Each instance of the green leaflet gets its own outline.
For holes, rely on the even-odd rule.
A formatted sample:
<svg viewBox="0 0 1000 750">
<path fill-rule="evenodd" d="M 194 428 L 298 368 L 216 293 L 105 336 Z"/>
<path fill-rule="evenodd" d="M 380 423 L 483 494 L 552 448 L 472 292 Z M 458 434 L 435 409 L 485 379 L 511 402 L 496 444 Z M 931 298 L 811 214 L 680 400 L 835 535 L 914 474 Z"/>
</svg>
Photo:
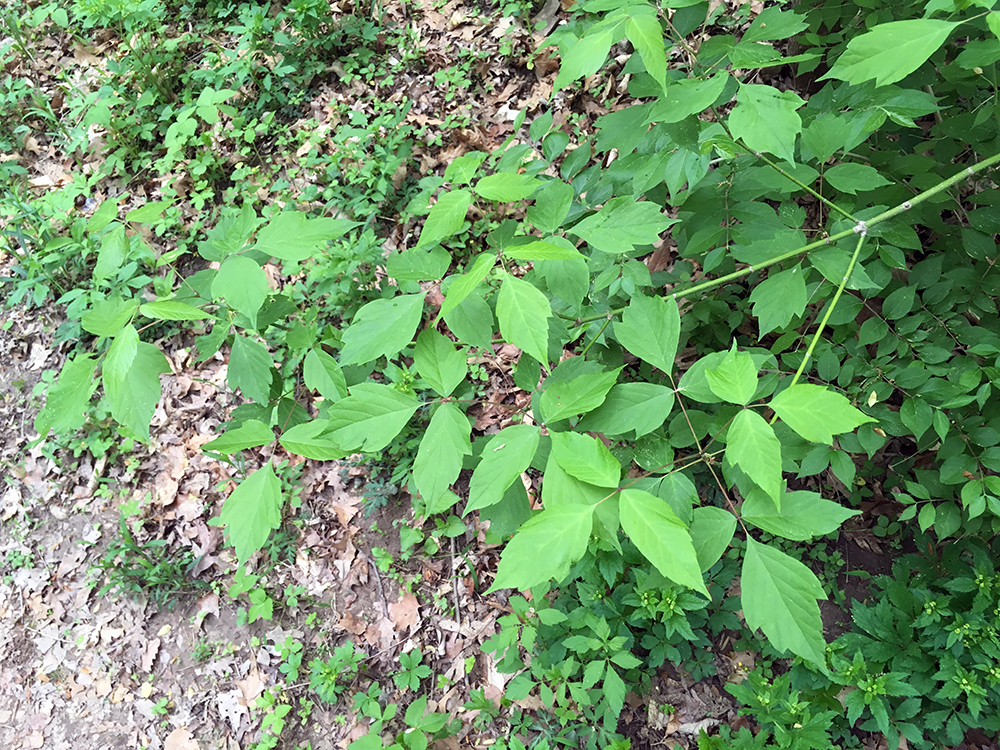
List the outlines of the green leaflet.
<svg viewBox="0 0 1000 750">
<path fill-rule="evenodd" d="M 618 384 L 613 386 L 602 404 L 585 415 L 577 425 L 577 429 L 586 432 L 597 432 L 617 436 L 634 430 L 637 438 L 653 431 L 660 427 L 672 409 L 674 398 L 674 391 L 667 387 L 651 383 L 633 382 Z"/>
<path fill-rule="evenodd" d="M 824 179 L 838 191 L 848 193 L 853 195 L 860 191 L 862 192 L 876 189 L 893 183 L 884 178 L 876 169 L 868 165 L 853 163 L 843 163 L 833 166 L 823 174 Z"/>
<path fill-rule="evenodd" d="M 799 264 L 793 268 L 770 274 L 766 280 L 757 284 L 751 293 L 750 300 L 753 304 L 753 314 L 758 318 L 759 332 L 761 336 L 769 332 L 785 327 L 791 320 L 804 312 L 807 298 L 804 276 Z"/>
<path fill-rule="evenodd" d="M 522 590 L 536 586 L 551 580 L 562 581 L 568 574 L 571 566 L 585 555 L 593 524 L 593 517 L 596 505 L 571 504 L 543 510 L 525 523 L 503 549 L 496 578 L 489 591 L 507 588 Z"/>
<path fill-rule="evenodd" d="M 834 532 L 849 518 L 860 514 L 822 497 L 817 493 L 806 491 L 789 492 L 782 495 L 780 512 L 776 511 L 774 504 L 765 493 L 756 489 L 747 496 L 742 507 L 741 516 L 744 520 L 772 534 L 797 541 L 806 541 L 814 537 Z"/>
<path fill-rule="evenodd" d="M 552 441 L 551 456 L 566 473 L 583 482 L 603 488 L 617 488 L 621 473 L 621 466 L 603 442 L 590 436 L 573 432 L 551 432 L 550 436 Z"/>
<path fill-rule="evenodd" d="M 334 441 L 350 452 L 357 451 L 374 452 L 386 447 L 403 428 L 420 405 L 419 401 L 411 395 L 402 393 L 390 386 L 366 382 L 351 387 L 349 396 L 330 407 L 328 431 L 332 434 Z"/>
<path fill-rule="evenodd" d="M 501 333 L 506 341 L 515 345 L 542 363 L 548 363 L 547 349 L 548 345 L 548 321 L 551 316 L 551 308 L 548 298 L 532 284 L 513 276 L 508 275 L 504 281 L 497 299 L 496 313 Z"/>
<path fill-rule="evenodd" d="M 808 27 L 808 23 L 803 16 L 790 11 L 781 10 L 778 6 L 769 6 L 759 13 L 742 37 L 741 42 L 755 42 L 785 39 L 794 36 Z"/>
<path fill-rule="evenodd" d="M 728 547 L 734 535 L 737 522 L 733 514 L 721 508 L 710 506 L 703 506 L 693 509 L 690 527 L 690 535 L 695 549 L 700 570 L 704 573 L 719 560 Z"/>
<path fill-rule="evenodd" d="M 560 380 L 545 388 L 540 397 L 540 406 L 545 422 L 549 423 L 574 415 L 588 412 L 598 407 L 603 403 L 608 392 L 616 382 L 622 367 L 611 371 L 588 373 L 566 380 Z"/>
<path fill-rule="evenodd" d="M 474 151 L 455 158 L 449 163 L 445 170 L 444 176 L 444 180 L 453 184 L 468 184 L 473 176 L 487 156 L 487 154 L 482 152 Z"/>
<path fill-rule="evenodd" d="M 110 348 L 102 375 L 104 389 L 110 403 L 113 417 L 133 434 L 148 442 L 150 424 L 161 393 L 159 373 L 171 372 L 166 358 L 155 346 L 142 342 L 137 342 L 132 356 L 128 358 L 129 365 L 123 370 L 123 362 L 118 362 L 109 370 L 108 363 L 113 356 Z"/>
<path fill-rule="evenodd" d="M 872 78 L 876 78 L 876 86 L 884 86 L 897 82 L 916 70 L 942 45 L 958 23 L 925 18 L 891 22 L 875 26 L 867 33 L 852 38 L 829 72 L 818 79 L 823 80 L 832 78 L 860 84 Z"/>
<path fill-rule="evenodd" d="M 241 255 L 231 255 L 224 260 L 212 284 L 211 291 L 214 298 L 224 298 L 229 306 L 244 314 L 250 321 L 252 327 L 256 327 L 256 317 L 270 290 L 266 275 L 260 265 L 248 257 Z"/>
<path fill-rule="evenodd" d="M 614 323 L 614 332 L 617 339 L 629 352 L 659 369 L 669 375 L 673 370 L 680 329 L 680 319 L 676 303 L 672 298 L 666 301 L 662 298 L 636 294 L 632 298 L 622 315 L 622 321 Z"/>
<path fill-rule="evenodd" d="M 602 67 L 612 45 L 616 40 L 613 29 L 606 28 L 602 29 L 593 28 L 588 30 L 584 37 L 560 49 L 562 59 L 553 89 L 556 92 L 578 78 L 584 78 L 594 74 Z"/>
<path fill-rule="evenodd" d="M 416 249 L 425 248 L 439 243 L 443 240 L 452 237 L 460 231 L 466 219 L 466 214 L 471 203 L 472 195 L 468 190 L 454 190 L 442 194 L 431 208 L 420 234 Z"/>
<path fill-rule="evenodd" d="M 430 327 L 419 334 L 414 350 L 414 364 L 419 374 L 440 396 L 449 397 L 456 387 L 464 380 L 468 370 L 465 354 L 457 349 L 449 339 Z"/>
<path fill-rule="evenodd" d="M 381 356 L 392 357 L 410 343 L 422 317 L 424 298 L 422 293 L 406 295 L 399 295 L 390 299 L 378 299 L 364 305 L 356 314 L 351 324 L 343 333 L 343 348 L 340 355 L 340 365 L 362 364 L 376 359 Z"/>
<path fill-rule="evenodd" d="M 77 355 L 65 363 L 57 381 L 48 391 L 44 407 L 35 418 L 34 427 L 40 438 L 45 438 L 51 430 L 57 433 L 68 433 L 74 431 L 83 425 L 88 405 L 98 383 L 94 376 L 97 363 L 92 355 Z"/>
<path fill-rule="evenodd" d="M 535 241 L 522 245 L 513 245 L 504 248 L 504 255 L 513 259 L 525 261 L 554 260 L 582 258 L 581 254 L 573 247 L 566 247 L 543 241 Z"/>
<path fill-rule="evenodd" d="M 701 570 L 695 549 L 688 529 L 666 502 L 642 490 L 627 489 L 620 492 L 619 511 L 622 528 L 642 553 L 662 575 L 677 583 L 709 596 L 701 575 Z"/>
<path fill-rule="evenodd" d="M 496 264 L 497 258 L 495 254 L 489 253 L 482 253 L 468 267 L 468 271 L 453 281 L 448 289 L 446 298 L 439 311 L 439 317 L 445 317 L 462 303 L 479 285 L 486 277 Z"/>
<path fill-rule="evenodd" d="M 307 387 L 318 392 L 328 401 L 335 402 L 347 397 L 348 393 L 345 376 L 338 362 L 320 347 L 316 347 L 306 355 L 303 365 L 303 375 Z"/>
<path fill-rule="evenodd" d="M 345 457 L 349 452 L 342 449 L 338 443 L 327 432 L 329 425 L 329 420 L 323 419 L 314 419 L 294 426 L 284 431 L 279 439 L 279 443 L 288 451 L 314 460 L 337 460 Z"/>
<path fill-rule="evenodd" d="M 534 194 L 534 204 L 527 209 L 526 218 L 532 225 L 544 232 L 554 232 L 558 230 L 567 216 L 573 200 L 574 194 L 572 186 L 560 180 L 553 180 Z"/>
<path fill-rule="evenodd" d="M 129 222 L 142 223 L 149 223 L 159 218 L 172 203 L 171 201 L 150 201 L 139 207 L 131 210 L 125 215 L 125 220 Z M 229 96 L 233 96 L 236 92 L 230 91 Z"/>
<path fill-rule="evenodd" d="M 725 455 L 727 460 L 741 469 L 760 487 L 770 496 L 779 510 L 782 493 L 781 446 L 770 425 L 758 413 L 745 408 L 737 414 L 729 428 Z"/>
<path fill-rule="evenodd" d="M 386 260 L 386 272 L 390 277 L 399 281 L 421 281 L 442 279 L 446 274 L 451 262 L 451 255 L 439 245 L 432 245 L 428 250 L 412 248 L 403 252 L 392 252 Z"/>
<path fill-rule="evenodd" d="M 361 223 L 344 219 L 320 218 L 311 218 L 304 212 L 293 210 L 286 210 L 276 215 L 260 231 L 253 248 L 267 255 L 288 261 L 301 261 L 311 257 L 328 241 L 341 236 Z"/>
<path fill-rule="evenodd" d="M 92 234 L 98 234 L 117 218 L 118 204 L 122 197 L 116 199 L 110 198 L 103 201 L 87 221 L 87 231 Z"/>
<path fill-rule="evenodd" d="M 111 297 L 107 299 L 95 301 L 87 312 L 83 316 L 81 322 L 82 327 L 87 331 L 101 337 L 112 337 L 118 334 L 126 324 L 130 322 L 133 317 L 139 300 L 124 300 L 118 297 Z"/>
<path fill-rule="evenodd" d="M 646 119 L 646 124 L 657 122 L 670 124 L 681 122 L 692 115 L 700 113 L 715 103 L 722 94 L 729 78 L 729 73 L 722 71 L 708 79 L 683 78 L 669 83 L 665 94 L 654 103 Z"/>
<path fill-rule="evenodd" d="M 226 536 L 235 549 L 239 565 L 244 565 L 255 552 L 262 548 L 273 530 L 280 526 L 283 499 L 280 489 L 280 482 L 269 463 L 243 480 L 225 501 L 220 516 L 208 523 L 225 527 Z"/>
<path fill-rule="evenodd" d="M 137 354 L 139 341 L 138 333 L 133 325 L 129 324 L 120 330 L 111 343 L 102 366 L 102 377 L 123 381 L 126 377 L 131 366 Z"/>
<path fill-rule="evenodd" d="M 463 515 L 499 502 L 507 489 L 526 470 L 534 455 L 540 438 L 540 429 L 535 425 L 515 425 L 503 429 L 491 438 L 489 443 L 484 447 L 481 460 L 475 469 L 470 482 L 468 503 Z"/>
<path fill-rule="evenodd" d="M 852 431 L 862 424 L 878 421 L 851 405 L 847 398 L 822 386 L 809 384 L 796 384 L 783 391 L 771 400 L 770 405 L 782 420 L 806 440 L 819 443 L 832 444 L 833 435 Z"/>
<path fill-rule="evenodd" d="M 149 318 L 163 320 L 199 320 L 213 317 L 212 315 L 196 307 L 184 303 L 171 300 L 165 300 L 144 304 L 139 307 L 139 312 Z"/>
<path fill-rule="evenodd" d="M 825 644 L 822 631 L 822 622 L 817 600 L 827 598 L 816 576 L 802 563 L 775 549 L 757 542 L 752 537 L 748 537 L 741 578 L 741 601 L 747 625 L 753 629 L 760 628 L 775 648 L 789 650 L 822 669 L 825 665 Z"/>
<path fill-rule="evenodd" d="M 662 89 L 666 89 L 666 59 L 663 30 L 655 12 L 637 13 L 630 9 L 632 13 L 625 26 L 625 32 L 626 36 L 640 56 L 648 74 L 659 84 Z M 651 10 L 650 6 L 638 6 L 638 8 Z"/>
<path fill-rule="evenodd" d="M 705 368 L 705 376 L 710 388 L 720 399 L 744 406 L 749 403 L 757 389 L 757 369 L 750 355 L 736 350 L 736 343 L 734 338 L 731 348 L 722 360 L 715 368 Z"/>
<path fill-rule="evenodd" d="M 115 223 L 110 230 L 101 239 L 97 261 L 95 265 L 92 277 L 96 285 L 100 286 L 102 282 L 106 280 L 120 268 L 128 255 L 130 247 L 130 241 L 125 232 L 125 226 Z"/>
<path fill-rule="evenodd" d="M 245 397 L 262 404 L 269 403 L 272 378 L 272 357 L 262 344 L 245 336 L 237 334 L 234 338 L 231 349 L 227 375 L 227 381 L 233 390 L 240 389 Z"/>
<path fill-rule="evenodd" d="M 487 301 L 481 296 L 469 296 L 452 310 L 444 319 L 449 329 L 459 341 L 471 346 L 492 351 L 491 346 L 494 333 L 494 322 L 493 313 Z"/>
<path fill-rule="evenodd" d="M 274 440 L 274 434 L 270 427 L 261 421 L 252 419 L 244 422 L 237 428 L 225 432 L 202 447 L 202 451 L 210 451 L 230 455 L 243 450 L 268 444 Z"/>
<path fill-rule="evenodd" d="M 539 179 L 531 175 L 503 172 L 481 178 L 476 185 L 474 189 L 477 195 L 488 200 L 506 203 L 528 198 L 543 184 Z"/>
<path fill-rule="evenodd" d="M 413 467 L 413 478 L 416 489 L 422 497 L 428 514 L 438 512 L 437 507 L 462 469 L 463 457 L 472 453 L 470 438 L 471 428 L 469 421 L 459 408 L 454 403 L 443 403 L 436 410 L 420 443 Z"/>
<path fill-rule="evenodd" d="M 737 105 L 730 114 L 728 123 L 733 136 L 740 139 L 752 150 L 771 153 L 789 162 L 794 162 L 794 146 L 796 137 L 802 128 L 801 119 L 796 110 L 806 102 L 792 91 L 782 91 L 767 85 L 741 83 L 737 97 Z"/>
<path fill-rule="evenodd" d="M 658 241 L 660 233 L 677 223 L 676 219 L 669 218 L 664 215 L 661 207 L 649 201 L 637 201 L 631 196 L 623 196 L 609 199 L 598 213 L 584 219 L 571 228 L 571 232 L 602 252 L 620 254 L 634 251 L 636 245 L 651 245 Z"/>
</svg>

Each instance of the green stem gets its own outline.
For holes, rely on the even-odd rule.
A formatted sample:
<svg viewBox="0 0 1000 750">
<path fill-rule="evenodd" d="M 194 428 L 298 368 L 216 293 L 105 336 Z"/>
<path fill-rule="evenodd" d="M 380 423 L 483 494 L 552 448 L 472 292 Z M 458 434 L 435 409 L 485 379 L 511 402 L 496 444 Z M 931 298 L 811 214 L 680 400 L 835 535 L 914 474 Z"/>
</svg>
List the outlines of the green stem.
<svg viewBox="0 0 1000 750">
<path fill-rule="evenodd" d="M 958 183 L 1000 162 L 1000 153 L 964 169 L 911 199 L 881 213 L 871 219 L 858 221 L 854 227 L 832 235 L 826 238 L 773 257 L 765 261 L 700 284 L 672 293 L 673 298 L 687 298 L 697 293 L 706 291 L 744 277 L 757 270 L 766 268 L 818 248 L 830 245 L 840 240 L 856 234 L 865 235 L 870 228 L 904 213 Z M 598 314 L 573 319 L 577 326 L 603 318 L 608 315 L 619 315 L 625 308 L 620 308 Z"/>
</svg>

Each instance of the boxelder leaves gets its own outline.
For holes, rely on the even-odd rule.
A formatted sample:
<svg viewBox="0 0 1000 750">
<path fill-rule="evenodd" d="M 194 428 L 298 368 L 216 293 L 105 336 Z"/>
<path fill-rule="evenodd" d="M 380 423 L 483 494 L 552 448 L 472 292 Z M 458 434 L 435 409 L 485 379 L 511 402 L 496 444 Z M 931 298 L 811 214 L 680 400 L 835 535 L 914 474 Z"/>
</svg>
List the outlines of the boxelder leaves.
<svg viewBox="0 0 1000 750">
<path fill-rule="evenodd" d="M 776 648 L 789 650 L 815 665 L 823 667 L 826 643 L 823 638 L 821 616 L 817 601 L 826 597 L 821 585 L 815 575 L 802 563 L 775 549 L 759 543 L 749 536 L 741 576 L 741 599 L 744 616 L 749 627 L 753 629 L 760 628 Z"/>
<path fill-rule="evenodd" d="M 852 431 L 861 424 L 878 421 L 851 405 L 847 398 L 822 386 L 809 384 L 796 384 L 783 391 L 771 400 L 770 405 L 782 420 L 803 438 L 812 442 L 832 444 L 833 435 Z"/>
<path fill-rule="evenodd" d="M 266 348 L 258 342 L 241 335 L 235 335 L 230 353 L 227 380 L 231 388 L 241 390 L 244 396 L 258 403 L 267 404 L 270 399 L 270 389 L 272 381 L 272 359 Z"/>
<path fill-rule="evenodd" d="M 554 232 L 561 226 L 567 215 L 572 204 L 574 193 L 572 186 L 560 180 L 552 180 L 534 195 L 534 204 L 527 209 L 526 218 L 533 225 L 544 232 Z"/>
<path fill-rule="evenodd" d="M 709 596 L 701 575 L 701 569 L 689 530 L 665 501 L 645 491 L 631 489 L 620 492 L 619 511 L 622 528 L 646 558 L 666 577 L 673 581 Z"/>
<path fill-rule="evenodd" d="M 504 248 L 504 255 L 513 259 L 525 261 L 556 260 L 582 258 L 581 254 L 573 247 L 565 247 L 548 242 L 538 240 L 522 245 L 513 245 Z"/>
<path fill-rule="evenodd" d="M 659 84 L 662 90 L 666 88 L 666 60 L 663 30 L 655 13 L 650 6 L 637 6 L 653 12 L 641 13 L 633 12 L 625 26 L 625 35 L 639 53 L 648 74 Z"/>
<path fill-rule="evenodd" d="M 379 299 L 368 303 L 358 310 L 351 324 L 343 333 L 343 348 L 340 355 L 340 365 L 361 364 L 374 360 L 381 356 L 391 357 L 400 351 L 411 341 L 422 316 L 424 295 L 419 294 L 399 295 L 390 299 Z"/>
<path fill-rule="evenodd" d="M 387 446 L 403 428 L 420 405 L 419 401 L 411 395 L 402 393 L 391 386 L 368 382 L 364 382 L 350 387 L 350 396 L 337 402 L 330 408 L 328 430 L 333 436 L 333 440 L 349 451 L 375 452 Z"/>
<path fill-rule="evenodd" d="M 782 492 L 781 479 L 781 445 L 770 425 L 756 412 L 744 409 L 738 413 L 729 428 L 725 456 L 730 462 L 741 469 L 760 487 L 770 496 L 779 510 Z"/>
<path fill-rule="evenodd" d="M 794 163 L 794 146 L 796 137 L 802 128 L 801 119 L 796 110 L 806 102 L 792 91 L 782 91 L 767 85 L 741 83 L 737 96 L 737 104 L 729 115 L 729 126 L 734 137 L 742 139 L 747 146 L 755 151 L 767 152 Z"/>
<path fill-rule="evenodd" d="M 621 474 L 621 465 L 602 441 L 587 435 L 573 432 L 551 432 L 550 436 L 552 441 L 551 455 L 559 466 L 569 475 L 584 482 L 600 487 L 611 488 L 617 487 Z"/>
<path fill-rule="evenodd" d="M 773 503 L 763 492 L 755 490 L 745 499 L 741 515 L 744 520 L 769 533 L 796 541 L 805 541 L 837 530 L 843 522 L 860 513 L 845 508 L 839 504 L 823 498 L 818 493 L 806 491 L 787 492 L 782 496 L 780 513 L 776 511 Z"/>
<path fill-rule="evenodd" d="M 600 406 L 604 401 L 607 394 L 617 380 L 621 368 L 609 371 L 583 374 L 571 379 L 556 382 L 543 391 L 540 398 L 541 412 L 546 422 L 553 422 L 574 415 L 588 412 Z"/>
<path fill-rule="evenodd" d="M 326 241 L 338 238 L 361 223 L 344 219 L 320 218 L 311 218 L 304 212 L 293 210 L 286 210 L 271 219 L 259 233 L 254 248 L 268 255 L 287 261 L 300 261 L 312 257 Z"/>
<path fill-rule="evenodd" d="M 317 346 L 306 355 L 303 365 L 303 375 L 307 387 L 318 392 L 328 401 L 335 402 L 347 397 L 348 393 L 345 376 L 338 362 L 321 348 Z"/>
<path fill-rule="evenodd" d="M 692 511 L 692 521 L 690 527 L 690 535 L 695 549 L 700 570 L 704 573 L 719 560 L 728 547 L 734 535 L 737 521 L 734 515 L 724 509 L 713 506 L 701 506 Z"/>
<path fill-rule="evenodd" d="M 559 582 L 566 577 L 573 563 L 582 558 L 586 552 L 593 524 L 594 505 L 571 504 L 545 509 L 524 524 L 504 548 L 496 577 L 490 591 L 506 588 L 524 590 L 554 579 Z"/>
<path fill-rule="evenodd" d="M 619 342 L 631 353 L 668 374 L 673 370 L 680 329 L 679 312 L 675 300 L 636 294 L 632 298 L 622 315 L 622 321 L 614 323 L 614 333 Z"/>
<path fill-rule="evenodd" d="M 444 302 L 439 310 L 439 316 L 444 317 L 461 304 L 479 285 L 486 277 L 496 264 L 497 260 L 496 255 L 492 253 L 483 253 L 476 257 L 466 273 L 460 276 L 452 282 Z"/>
<path fill-rule="evenodd" d="M 806 288 L 801 268 L 798 264 L 796 267 L 771 275 L 765 280 L 757 284 L 751 294 L 750 300 L 753 305 L 753 315 L 758 318 L 760 335 L 783 328 L 794 318 L 803 313 L 807 302 Z"/>
<path fill-rule="evenodd" d="M 51 431 L 61 433 L 74 431 L 83 425 L 87 406 L 97 385 L 97 381 L 94 377 L 97 361 L 90 355 L 78 355 L 65 363 L 57 382 L 48 392 L 44 408 L 39 413 L 34 422 L 34 428 L 42 439 Z"/>
<path fill-rule="evenodd" d="M 423 227 L 416 248 L 425 248 L 439 243 L 443 240 L 451 237 L 458 233 L 464 224 L 472 196 L 468 190 L 452 190 L 441 195 L 431 208 Z"/>
<path fill-rule="evenodd" d="M 281 520 L 281 507 L 283 499 L 280 490 L 280 482 L 270 463 L 250 474 L 231 494 L 225 501 L 219 519 L 211 521 L 212 525 L 224 525 L 227 538 L 235 549 L 240 566 L 245 564 L 251 556 L 264 545 L 273 530 L 279 527 Z"/>
<path fill-rule="evenodd" d="M 229 306 L 244 314 L 251 322 L 252 326 L 256 327 L 256 317 L 270 290 L 265 273 L 257 263 L 248 257 L 240 255 L 232 255 L 224 260 L 212 284 L 211 290 L 214 298 L 224 298 Z"/>
<path fill-rule="evenodd" d="M 474 471 L 470 481 L 469 500 L 463 515 L 495 504 L 500 501 L 504 493 L 527 468 L 535 453 L 541 433 L 537 426 L 529 425 L 516 425 L 505 428 L 495 435 L 483 449 L 482 459 Z"/>
<path fill-rule="evenodd" d="M 839 79 L 854 84 L 860 84 L 872 78 L 876 78 L 876 86 L 884 86 L 897 82 L 916 70 L 941 46 L 958 23 L 925 18 L 891 22 L 875 26 L 867 33 L 854 37 L 829 71 L 818 80 Z"/>
<path fill-rule="evenodd" d="M 258 420 L 247 420 L 237 428 L 226 431 L 219 436 L 202 447 L 202 451 L 210 451 L 229 455 L 243 450 L 268 444 L 274 440 L 274 434 L 269 426 Z"/>
<path fill-rule="evenodd" d="M 507 342 L 513 344 L 529 354 L 541 363 L 548 363 L 548 321 L 551 316 L 551 308 L 548 298 L 533 285 L 514 276 L 506 276 L 497 299 L 496 312 L 501 332 Z"/>
<path fill-rule="evenodd" d="M 106 299 L 95 301 L 87 312 L 82 316 L 81 325 L 86 331 L 102 337 L 113 337 L 133 318 L 137 304 L 137 300 L 124 300 L 117 296 L 113 296 Z"/>
<path fill-rule="evenodd" d="M 853 195 L 860 191 L 862 192 L 876 189 L 876 188 L 892 184 L 889 180 L 885 179 L 876 169 L 868 165 L 853 163 L 844 163 L 833 166 L 823 174 L 824 179 L 838 191 L 848 193 Z"/>
<path fill-rule="evenodd" d="M 414 364 L 421 377 L 441 396 L 448 397 L 464 379 L 467 373 L 467 364 L 465 355 L 455 347 L 449 339 L 434 329 L 426 329 L 417 338 L 414 353 Z"/>
<path fill-rule="evenodd" d="M 346 456 L 348 451 L 343 450 L 327 431 L 329 427 L 329 420 L 323 419 L 315 419 L 292 426 L 279 437 L 279 443 L 289 452 L 315 460 L 337 460 Z"/>
<path fill-rule="evenodd" d="M 757 369 L 750 355 L 745 352 L 737 352 L 735 339 L 731 348 L 716 368 L 705 368 L 705 375 L 709 386 L 715 395 L 726 401 L 745 406 L 752 398 L 757 388 Z"/>
<path fill-rule="evenodd" d="M 464 456 L 472 453 L 470 438 L 470 422 L 454 403 L 442 403 L 432 417 L 418 449 L 413 468 L 413 479 L 417 490 L 423 499 L 428 513 L 436 512 L 435 505 L 446 493 L 461 471 Z"/>
<path fill-rule="evenodd" d="M 143 304 L 139 308 L 139 312 L 149 318 L 161 320 L 199 320 L 213 317 L 212 315 L 196 307 L 184 303 L 171 300 L 164 300 Z"/>
<path fill-rule="evenodd" d="M 584 78 L 597 72 L 604 63 L 612 45 L 616 40 L 613 29 L 605 29 L 598 31 L 591 29 L 583 38 L 568 43 L 565 47 L 561 46 L 560 50 L 562 59 L 554 86 L 554 93 L 579 78 Z"/>
<path fill-rule="evenodd" d="M 602 404 L 584 416 L 577 427 L 582 431 L 601 432 L 607 435 L 621 435 L 634 430 L 637 438 L 649 433 L 662 425 L 667 415 L 669 415 L 674 401 L 674 392 L 671 388 L 651 383 L 633 382 L 618 384 L 611 388 Z"/>
<path fill-rule="evenodd" d="M 635 245 L 651 245 L 659 239 L 659 234 L 678 221 L 664 216 L 661 207 L 650 201 L 636 201 L 630 196 L 623 196 L 610 199 L 598 213 L 585 218 L 573 227 L 571 232 L 584 240 L 593 247 L 603 252 L 616 254 L 632 252 Z"/>
<path fill-rule="evenodd" d="M 527 174 L 505 173 L 499 173 L 481 178 L 474 188 L 477 195 L 488 200 L 507 203 L 528 198 L 543 184 L 538 178 Z"/>
<path fill-rule="evenodd" d="M 159 373 L 171 372 L 167 360 L 156 346 L 138 341 L 134 354 L 130 359 L 128 367 L 122 372 L 117 369 L 108 370 L 106 365 L 101 379 L 110 404 L 113 417 L 135 435 L 148 442 L 150 424 L 161 393 Z M 112 355 L 109 349 L 108 359 Z"/>
</svg>

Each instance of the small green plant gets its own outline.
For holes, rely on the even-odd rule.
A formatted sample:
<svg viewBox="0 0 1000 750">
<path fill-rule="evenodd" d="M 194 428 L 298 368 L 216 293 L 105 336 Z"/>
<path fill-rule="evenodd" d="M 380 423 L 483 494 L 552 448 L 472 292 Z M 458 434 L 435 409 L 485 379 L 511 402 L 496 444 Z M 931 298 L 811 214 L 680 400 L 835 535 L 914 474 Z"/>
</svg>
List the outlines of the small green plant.
<svg viewBox="0 0 1000 750">
<path fill-rule="evenodd" d="M 118 534 L 110 543 L 108 549 L 91 570 L 105 580 L 98 591 L 98 596 L 126 594 L 133 597 L 146 596 L 162 609 L 173 609 L 177 596 L 184 592 L 209 588 L 209 583 L 190 577 L 189 572 L 197 561 L 189 549 L 170 549 L 166 540 L 154 539 L 144 542 L 137 541 L 129 520 L 131 514 L 139 511 L 137 506 L 123 505 L 120 515 Z"/>
<path fill-rule="evenodd" d="M 332 655 L 327 660 L 313 659 L 310 664 L 310 687 L 324 703 L 334 704 L 350 686 L 357 674 L 360 666 L 366 656 L 353 642 L 349 641 L 335 648 Z"/>
<path fill-rule="evenodd" d="M 405 728 L 395 735 L 394 741 L 388 745 L 384 744 L 380 733 L 382 726 L 387 719 L 384 714 L 374 722 L 368 733 L 349 745 L 349 750 L 420 750 L 427 747 L 431 741 L 457 733 L 459 727 L 450 727 L 448 714 L 433 712 L 427 713 L 427 696 L 421 695 L 408 706 L 403 718 Z"/>
<path fill-rule="evenodd" d="M 393 674 L 392 679 L 397 688 L 403 691 L 411 690 L 415 692 L 419 690 L 421 681 L 431 675 L 432 671 L 430 667 L 423 664 L 423 654 L 419 648 L 415 648 L 408 652 L 400 654 L 400 671 Z"/>
</svg>

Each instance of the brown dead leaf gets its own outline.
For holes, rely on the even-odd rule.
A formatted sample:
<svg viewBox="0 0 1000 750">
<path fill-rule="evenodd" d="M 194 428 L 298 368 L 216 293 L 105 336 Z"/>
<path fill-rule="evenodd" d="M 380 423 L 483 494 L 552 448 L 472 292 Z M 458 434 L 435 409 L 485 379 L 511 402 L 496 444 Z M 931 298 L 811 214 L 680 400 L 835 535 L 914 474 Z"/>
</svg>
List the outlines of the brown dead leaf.
<svg viewBox="0 0 1000 750">
<path fill-rule="evenodd" d="M 148 673 L 152 673 L 156 657 L 159 652 L 161 641 L 159 638 L 155 638 L 148 642 L 142 656 L 141 665 L 144 672 Z"/>
<path fill-rule="evenodd" d="M 164 750 L 200 750 L 200 746 L 198 742 L 186 727 L 178 727 L 167 736 L 164 742 Z"/>
<path fill-rule="evenodd" d="M 362 635 L 368 629 L 368 625 L 364 621 L 357 617 L 351 611 L 346 611 L 342 619 L 338 622 L 337 627 L 354 635 Z"/>
<path fill-rule="evenodd" d="M 390 618 L 396 630 L 403 630 L 412 629 L 419 621 L 419 604 L 416 596 L 411 593 L 406 593 L 401 596 L 399 601 L 389 605 L 389 610 Z"/>
</svg>

